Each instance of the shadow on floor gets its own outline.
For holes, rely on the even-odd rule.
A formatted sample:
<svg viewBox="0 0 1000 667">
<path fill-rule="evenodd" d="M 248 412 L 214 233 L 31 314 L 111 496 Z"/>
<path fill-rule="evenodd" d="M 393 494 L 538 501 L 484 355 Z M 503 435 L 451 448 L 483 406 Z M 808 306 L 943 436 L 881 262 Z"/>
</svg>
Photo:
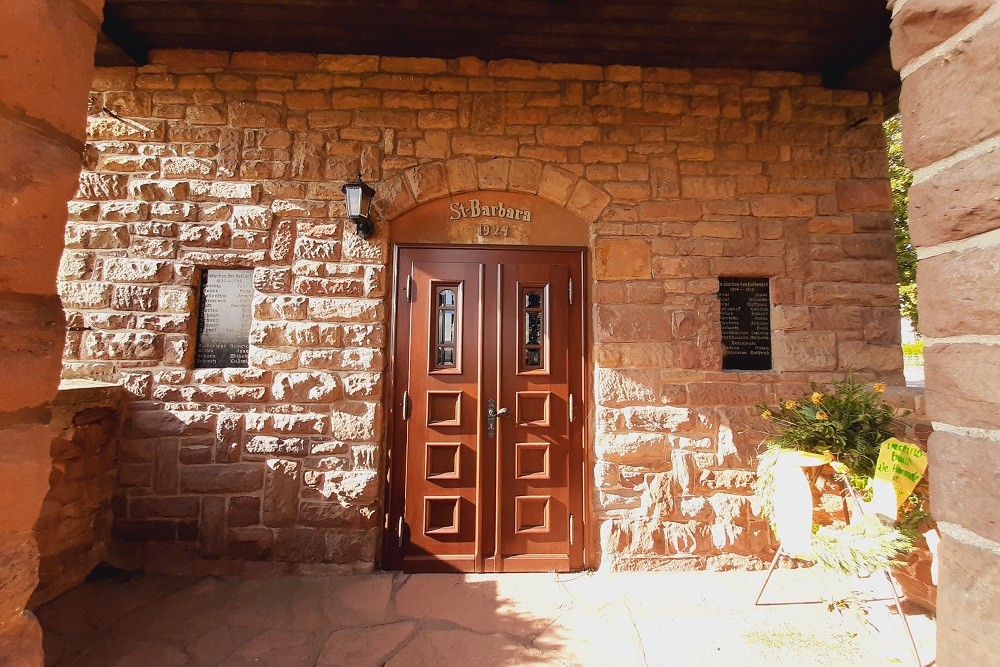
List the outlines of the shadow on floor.
<svg viewBox="0 0 1000 667">
<path fill-rule="evenodd" d="M 528 666 L 624 665 L 674 667 L 783 665 L 864 666 L 915 664 L 902 625 L 886 603 L 867 605 L 867 615 L 832 613 L 823 604 L 756 607 L 752 603 L 764 576 L 761 572 L 623 574 L 407 575 L 396 573 L 335 577 L 292 576 L 269 578 L 138 576 L 131 580 L 88 582 L 37 610 L 45 635 L 46 664 L 57 667 L 241 667 L 246 665 L 284 667 L 440 667 L 449 665 Z M 836 591 L 820 571 L 779 569 L 768 589 L 769 598 L 800 600 Z M 916 611 L 908 615 L 926 665 L 934 654 L 934 621 Z"/>
</svg>

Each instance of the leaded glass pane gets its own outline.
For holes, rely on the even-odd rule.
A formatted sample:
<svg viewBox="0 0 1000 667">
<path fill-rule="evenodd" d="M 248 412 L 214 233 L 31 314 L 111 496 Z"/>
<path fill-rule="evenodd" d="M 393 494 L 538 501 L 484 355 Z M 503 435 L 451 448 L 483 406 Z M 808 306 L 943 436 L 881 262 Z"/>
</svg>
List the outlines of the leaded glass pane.
<svg viewBox="0 0 1000 667">
<path fill-rule="evenodd" d="M 529 312 L 525 314 L 526 316 L 526 345 L 541 345 L 542 314 L 539 312 Z"/>
</svg>

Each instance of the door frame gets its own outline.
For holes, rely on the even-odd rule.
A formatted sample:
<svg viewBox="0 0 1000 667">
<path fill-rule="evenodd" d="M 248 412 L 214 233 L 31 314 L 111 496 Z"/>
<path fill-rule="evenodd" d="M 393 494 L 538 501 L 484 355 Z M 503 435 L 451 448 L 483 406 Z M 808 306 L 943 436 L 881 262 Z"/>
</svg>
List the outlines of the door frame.
<svg viewBox="0 0 1000 667">
<path fill-rule="evenodd" d="M 403 553 L 396 524 L 402 518 L 405 499 L 405 493 L 395 498 L 393 494 L 393 481 L 396 475 L 405 476 L 405 443 L 397 447 L 397 419 L 402 406 L 396 404 L 397 320 L 401 294 L 405 294 L 406 286 L 400 279 L 399 263 L 402 251 L 408 249 L 506 251 L 553 251 L 578 253 L 581 279 L 580 289 L 574 293 L 580 300 L 581 347 L 579 377 L 582 404 L 580 429 L 581 443 L 579 478 L 581 523 L 578 534 L 581 543 L 580 560 L 576 571 L 588 569 L 591 561 L 591 490 L 592 450 L 590 440 L 594 393 L 588 377 L 592 377 L 590 328 L 589 324 L 590 310 L 589 289 L 584 288 L 590 284 L 588 248 L 579 246 L 529 246 L 498 244 L 439 244 L 393 243 L 391 264 L 392 272 L 388 322 L 389 331 L 385 369 L 386 380 L 383 393 L 385 446 L 383 457 L 383 514 L 379 570 L 401 570 Z M 404 453 L 401 458 L 395 456 L 400 450 Z"/>
</svg>

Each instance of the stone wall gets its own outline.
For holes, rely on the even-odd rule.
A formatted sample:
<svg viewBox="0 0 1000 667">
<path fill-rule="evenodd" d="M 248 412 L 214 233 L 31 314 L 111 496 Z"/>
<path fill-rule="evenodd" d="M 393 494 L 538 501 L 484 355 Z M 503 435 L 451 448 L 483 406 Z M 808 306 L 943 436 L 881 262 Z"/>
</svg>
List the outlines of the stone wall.
<svg viewBox="0 0 1000 667">
<path fill-rule="evenodd" d="M 927 413 L 935 428 L 930 440 L 931 496 L 942 537 L 938 621 L 938 661 L 940 665 L 994 664 L 1000 645 L 996 630 L 996 601 L 1000 591 L 1000 522 L 997 517 L 1000 459 L 1000 305 L 992 295 L 1000 270 L 1000 76 L 1000 3 L 983 0 L 910 0 L 893 3 L 893 60 L 903 77 L 901 97 L 903 139 L 908 166 L 915 171 L 910 197 L 911 236 L 918 251 L 918 283 L 926 361 Z"/>
<path fill-rule="evenodd" d="M 63 383 L 53 403 L 51 430 L 51 468 L 49 486 L 35 530 L 40 555 L 39 582 L 29 603 L 33 609 L 81 583 L 94 568 L 109 557 L 112 519 L 112 500 L 116 490 L 116 437 L 118 431 L 122 390 L 113 384 L 69 380 Z"/>
<path fill-rule="evenodd" d="M 766 526 L 749 512 L 749 489 L 757 444 L 754 405 L 848 373 L 897 385 L 902 382 L 890 199 L 878 95 L 819 88 L 818 77 L 786 73 L 536 64 L 531 62 L 175 51 L 156 52 L 146 68 L 98 70 L 94 83 L 85 169 L 71 211 L 60 285 L 72 330 L 66 345 L 65 375 L 118 381 L 136 396 L 125 421 L 118 478 L 125 495 L 114 531 L 119 540 L 152 545 L 143 557 L 151 567 L 173 567 L 196 555 L 217 560 L 221 570 L 240 560 L 271 560 L 298 569 L 371 569 L 383 521 L 380 480 L 386 454 L 382 401 L 388 332 L 391 220 L 425 202 L 474 189 L 526 193 L 565 207 L 590 224 L 592 394 L 589 409 L 592 461 L 589 563 L 628 569 L 753 566 L 771 547 Z M 256 292 L 249 369 L 191 370 L 200 267 L 253 267 Z M 721 372 L 718 276 L 772 277 L 775 372 Z M 359 170 L 377 185 L 377 234 L 362 242 L 345 223 L 340 185 Z"/>
<path fill-rule="evenodd" d="M 65 202 L 70 198 L 79 172 L 88 84 L 93 74 L 92 58 L 104 0 L 7 0 L 0 7 L 0 163 L 0 407 L 0 664 L 13 667 L 43 664 L 38 622 L 23 610 L 38 578 L 38 553 L 33 530 L 47 487 L 49 471 L 49 409 L 58 381 L 64 322 L 55 283 L 66 218 Z"/>
</svg>

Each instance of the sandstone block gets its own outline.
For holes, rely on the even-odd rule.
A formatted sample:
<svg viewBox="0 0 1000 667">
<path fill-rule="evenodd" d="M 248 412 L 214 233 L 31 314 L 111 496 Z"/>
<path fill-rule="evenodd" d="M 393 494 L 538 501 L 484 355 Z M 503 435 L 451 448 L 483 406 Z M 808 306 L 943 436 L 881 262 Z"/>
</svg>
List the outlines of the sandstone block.
<svg viewBox="0 0 1000 667">
<path fill-rule="evenodd" d="M 141 260 L 122 258 L 115 258 L 104 261 L 104 279 L 110 282 L 121 283 L 160 283 L 169 282 L 173 276 L 173 267 L 171 262 L 159 260 Z"/>
<path fill-rule="evenodd" d="M 49 451 L 51 436 L 46 425 L 36 424 L 15 425 L 3 427 L 1 433 L 4 439 L 4 457 L 0 462 L 0 499 L 6 509 L 0 520 L 0 546 L 5 537 L 11 540 L 7 545 L 18 553 L 34 557 L 27 549 L 34 550 L 35 544 L 30 532 L 37 519 L 47 490 L 51 462 Z M 24 596 L 25 601 L 34 585 L 33 581 Z M 22 404 L 10 400 L 9 405 L 18 406 Z M 37 574 L 32 568 L 31 577 Z M 1 609 L 6 601 L 0 601 Z"/>
<path fill-rule="evenodd" d="M 570 147 L 583 145 L 584 143 L 597 141 L 599 137 L 598 128 L 586 126 L 572 126 L 548 125 L 538 127 L 536 131 L 539 143 L 543 145 L 562 146 Z"/>
<path fill-rule="evenodd" d="M 182 157 L 166 157 L 161 160 L 161 175 L 165 178 L 209 178 L 214 176 L 215 168 L 214 162 L 210 159 L 204 158 Z"/>
<path fill-rule="evenodd" d="M 139 410 L 132 410 L 129 415 L 128 422 L 130 435 L 137 436 L 178 436 L 204 434 L 212 431 L 215 423 L 215 416 L 210 413 L 197 411 Z"/>
<path fill-rule="evenodd" d="M 928 447 L 931 470 L 930 481 L 934 502 L 934 512 L 936 520 L 958 524 L 989 540 L 1000 541 L 1000 524 L 989 503 L 969 503 L 969 498 L 984 499 L 996 497 L 1000 474 L 1000 447 L 991 441 L 939 431 L 935 431 L 930 436 Z"/>
<path fill-rule="evenodd" d="M 160 497 L 151 496 L 135 498 L 129 503 L 129 517 L 143 519 L 150 518 L 189 518 L 198 517 L 200 510 L 200 503 L 199 498 L 192 496 L 182 496 Z"/>
<path fill-rule="evenodd" d="M 218 493 L 243 493 L 257 491 L 263 487 L 264 479 L 264 468 L 257 464 L 209 464 L 211 465 L 185 466 L 180 470 L 180 487 L 182 492 L 211 494 Z"/>
<path fill-rule="evenodd" d="M 232 496 L 229 500 L 226 516 L 226 524 L 229 526 L 238 527 L 251 526 L 261 523 L 261 498 L 254 496 Z"/>
<path fill-rule="evenodd" d="M 751 199 L 751 211 L 754 215 L 762 217 L 809 217 L 815 215 L 817 211 L 815 197 L 801 195 L 797 196 L 781 195 L 759 195 Z M 888 190 L 888 182 L 879 183 Z"/>
<path fill-rule="evenodd" d="M 353 399 L 357 399 L 372 398 L 381 395 L 383 385 L 381 373 L 351 373 L 342 376 L 341 379 L 344 396 Z"/>
<path fill-rule="evenodd" d="M 966 250 L 961 252 L 941 254 L 922 260 L 920 264 L 919 285 L 921 304 L 927 309 L 921 311 L 924 315 L 921 324 L 922 331 L 928 336 L 939 337 L 958 335 L 1000 335 L 1000 305 L 993 299 L 984 297 L 984 289 L 995 281 L 1000 269 L 1000 248 L 994 247 Z"/>
<path fill-rule="evenodd" d="M 647 279 L 651 277 L 651 254 L 649 244 L 643 240 L 633 239 L 601 239 L 596 242 L 595 251 L 595 276 L 599 280 L 614 280 L 640 278 Z"/>
<path fill-rule="evenodd" d="M 599 404 L 609 407 L 619 407 L 630 404 L 649 404 L 656 401 L 659 397 L 662 385 L 662 381 L 657 371 L 642 369 L 628 369 L 600 368 L 598 372 L 595 388 L 596 399 Z"/>
<path fill-rule="evenodd" d="M 902 353 L 897 344 L 880 345 L 858 341 L 841 341 L 838 346 L 838 364 L 840 369 L 857 371 L 868 370 L 888 372 L 902 370 Z"/>
<path fill-rule="evenodd" d="M 324 415 L 313 413 L 306 413 L 302 414 L 248 414 L 245 418 L 245 432 L 253 433 L 302 434 L 302 435 L 321 434 L 328 432 L 330 418 Z"/>
<path fill-rule="evenodd" d="M 168 200 L 172 201 L 181 200 L 187 197 L 189 193 L 189 185 L 187 181 L 155 179 L 140 179 L 132 178 L 128 185 L 128 198 L 151 202 Z"/>
<path fill-rule="evenodd" d="M 654 433 L 631 433 L 611 435 L 598 434 L 595 439 L 595 452 L 600 459 L 625 464 L 632 464 L 644 462 L 661 462 L 665 460 L 667 455 L 667 442 L 665 436 Z"/>
<path fill-rule="evenodd" d="M 333 321 L 356 322 L 369 322 L 380 321 L 383 317 L 383 304 L 377 300 L 324 298 L 313 298 L 308 300 L 308 312 L 310 319 L 323 322 Z"/>
<path fill-rule="evenodd" d="M 310 469 L 305 472 L 304 479 L 304 488 L 318 494 L 324 499 L 337 501 L 345 507 L 371 503 L 375 501 L 379 492 L 378 473 L 374 470 L 354 470 L 350 471 L 340 470 L 326 471 L 314 469 Z M 368 527 L 366 522 L 358 527 Z"/>
<path fill-rule="evenodd" d="M 948 241 L 963 239 L 1000 227 L 1000 208 L 995 184 L 1000 181 L 1000 151 L 993 150 L 983 155 L 952 165 L 928 179 L 915 183 L 909 191 L 909 202 L 911 237 L 915 246 L 924 247 Z"/>
<path fill-rule="evenodd" d="M 113 288 L 111 307 L 117 310 L 132 311 L 152 311 L 156 309 L 157 301 L 157 288 L 153 286 L 135 285 L 117 285 Z"/>
<path fill-rule="evenodd" d="M 248 455 L 267 456 L 278 456 L 289 457 L 304 456 L 307 450 L 307 441 L 303 438 L 281 438 L 274 436 L 255 436 L 248 439 L 245 445 L 245 450 Z"/>
<path fill-rule="evenodd" d="M 841 211 L 850 212 L 877 211 L 886 211 L 892 208 L 892 197 L 888 180 L 882 179 L 839 181 L 836 188 L 838 207 Z"/>
<path fill-rule="evenodd" d="M 298 563 L 319 562 L 323 560 L 325 552 L 325 538 L 322 532 L 307 528 L 283 528 L 275 531 L 274 558 L 278 560 Z"/>
<path fill-rule="evenodd" d="M 329 403 L 338 399 L 341 393 L 335 376 L 327 373 L 313 373 L 299 372 L 297 373 L 276 373 L 271 389 L 272 395 L 276 401 L 291 402 L 316 402 Z"/>
<path fill-rule="evenodd" d="M 930 420 L 954 425 L 990 429 L 1000 429 L 1000 414 L 991 408 L 990 397 L 1000 395 L 1000 363 L 994 347 L 972 343 L 930 344 L 925 350 L 925 374 L 927 385 L 927 415 Z"/>
<path fill-rule="evenodd" d="M 903 4 L 895 14 L 892 21 L 891 55 L 894 68 L 900 70 L 910 61 L 937 46 L 962 29 L 985 12 L 990 6 L 989 0 L 919 0 Z"/>
<path fill-rule="evenodd" d="M 128 333 L 91 331 L 84 336 L 82 350 L 82 357 L 86 359 L 131 360 L 153 360 L 161 358 L 163 353 L 163 339 L 162 335 L 146 331 Z"/>
<path fill-rule="evenodd" d="M 377 407 L 375 404 L 362 402 L 342 402 L 337 404 L 331 412 L 330 420 L 331 434 L 335 439 L 346 441 L 373 441 L 380 437 L 381 430 Z"/>
<path fill-rule="evenodd" d="M 596 309 L 596 324 L 595 339 L 604 342 L 668 341 L 672 339 L 670 314 L 661 307 L 653 305 L 599 305 Z"/>
<path fill-rule="evenodd" d="M 836 333 L 828 332 L 796 331 L 783 331 L 774 335 L 773 363 L 775 369 L 783 371 L 803 371 L 836 370 L 838 361 Z M 808 321 L 808 312 L 805 317 Z"/>
<path fill-rule="evenodd" d="M 907 76 L 903 84 L 900 101 L 907 167 L 916 170 L 995 135 L 1000 122 L 1000 89 L 995 86 L 983 86 L 982 82 L 991 81 L 1000 64 L 1000 54 L 994 47 L 1000 37 L 1000 21 L 986 25 L 976 34 Z M 955 104 L 956 100 L 966 99 L 975 90 L 975 104 Z M 919 141 L 911 141 L 908 137 L 920 137 Z"/>
<path fill-rule="evenodd" d="M 518 141 L 514 138 L 485 136 L 455 133 L 452 140 L 452 150 L 455 154 L 485 157 L 514 157 L 517 152 Z"/>
<path fill-rule="evenodd" d="M 310 301 L 301 296 L 280 296 L 276 297 L 256 295 L 253 302 L 254 319 L 297 320 L 302 320 L 306 318 Z"/>
<path fill-rule="evenodd" d="M 267 468 L 262 506 L 263 524 L 272 527 L 282 527 L 295 525 L 299 518 L 299 501 L 298 494 L 300 486 L 300 464 L 292 461 L 271 459 L 266 464 Z"/>
<path fill-rule="evenodd" d="M 993 625 L 991 619 L 995 606 L 993 602 L 1000 588 L 1000 561 L 995 552 L 978 546 L 964 543 L 944 533 L 939 549 L 941 586 L 938 591 L 937 610 L 939 621 L 937 650 L 941 656 L 962 656 L 957 660 L 971 664 L 988 664 L 994 660 L 1000 645 L 991 629 Z"/>
</svg>

